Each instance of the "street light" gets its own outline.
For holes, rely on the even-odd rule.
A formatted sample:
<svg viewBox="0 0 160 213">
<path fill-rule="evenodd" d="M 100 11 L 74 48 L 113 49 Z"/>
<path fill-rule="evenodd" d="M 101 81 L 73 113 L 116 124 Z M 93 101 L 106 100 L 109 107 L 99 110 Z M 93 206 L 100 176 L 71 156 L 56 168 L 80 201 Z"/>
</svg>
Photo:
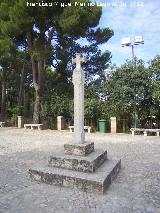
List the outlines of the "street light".
<svg viewBox="0 0 160 213">
<path fill-rule="evenodd" d="M 136 36 L 131 38 L 129 37 L 123 38 L 121 41 L 122 48 L 123 47 L 131 47 L 132 51 L 132 61 L 133 67 L 136 67 L 135 56 L 134 50 L 134 46 L 137 45 L 144 44 L 144 41 L 143 36 Z M 135 107 L 134 112 L 134 125 L 135 129 L 137 125 L 136 122 L 136 116 L 137 118 L 136 109 L 136 96 L 138 95 L 134 94 Z"/>
<path fill-rule="evenodd" d="M 124 46 L 129 47 L 133 48 L 132 49 L 132 63 L 134 67 L 135 65 L 135 59 L 134 48 L 135 44 L 136 46 L 142 44 L 144 44 L 144 41 L 143 36 L 136 36 L 132 38 L 128 37 L 122 39 L 121 42 L 122 47 L 126 47 Z"/>
</svg>

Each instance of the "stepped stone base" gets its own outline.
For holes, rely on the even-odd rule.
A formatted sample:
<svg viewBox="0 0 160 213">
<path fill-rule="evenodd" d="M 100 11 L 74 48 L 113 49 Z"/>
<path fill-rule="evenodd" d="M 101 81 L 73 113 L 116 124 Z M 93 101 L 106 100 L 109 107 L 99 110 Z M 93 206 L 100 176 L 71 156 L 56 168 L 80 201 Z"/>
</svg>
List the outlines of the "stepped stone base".
<svg viewBox="0 0 160 213">
<path fill-rule="evenodd" d="M 96 168 L 100 167 L 107 158 L 107 151 L 99 150 L 95 150 L 95 151 L 86 156 L 79 156 L 67 155 L 63 154 L 56 156 L 51 156 L 49 162 L 48 166 L 51 167 L 55 167 L 62 168 L 79 171 L 88 172 L 95 172 Z"/>
<path fill-rule="evenodd" d="M 32 179 L 39 182 L 43 182 L 49 184 L 70 187 L 75 187 L 82 190 L 92 192 L 97 192 L 104 193 L 105 191 L 111 183 L 114 178 L 115 178 L 121 167 L 121 160 L 107 160 L 107 151 L 99 150 L 98 149 L 94 151 L 94 142 L 78 144 L 69 143 L 64 145 L 64 154 L 60 153 L 50 157 L 48 164 L 43 162 L 37 165 L 33 168 L 29 169 L 29 174 Z"/>
<path fill-rule="evenodd" d="M 69 170 L 61 168 L 48 167 L 48 165 L 43 163 L 38 164 L 38 165 L 31 169 L 29 169 L 29 174 L 32 179 L 39 182 L 44 182 L 44 183 L 56 185 L 70 187 L 74 187 L 79 188 L 85 191 L 89 191 L 92 192 L 94 191 L 102 193 L 106 190 L 111 183 L 114 178 L 115 178 L 121 167 L 121 161 L 119 160 L 106 160 L 101 167 L 97 169 L 95 173 L 84 173 L 82 172 Z"/>
<path fill-rule="evenodd" d="M 64 150 L 65 154 L 72 155 L 84 156 L 89 154 L 94 151 L 94 143 L 92 142 L 86 142 L 82 144 L 74 144 L 72 143 L 64 144 Z"/>
</svg>

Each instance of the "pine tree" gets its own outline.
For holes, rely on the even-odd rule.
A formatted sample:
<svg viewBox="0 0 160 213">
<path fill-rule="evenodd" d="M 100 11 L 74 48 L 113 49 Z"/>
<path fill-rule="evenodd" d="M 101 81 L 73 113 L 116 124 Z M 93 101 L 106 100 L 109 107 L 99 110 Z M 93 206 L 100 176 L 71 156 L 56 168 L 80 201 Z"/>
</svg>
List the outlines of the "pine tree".
<svg viewBox="0 0 160 213">
<path fill-rule="evenodd" d="M 55 34 L 69 35 L 76 36 L 74 37 L 84 36 L 86 32 L 90 27 L 94 27 L 98 24 L 101 14 L 101 8 L 97 7 L 73 7 L 61 7 L 61 3 L 69 4 L 68 3 L 74 4 L 74 1 L 62 0 L 64 1 L 59 1 L 57 5 L 53 3 L 53 7 L 42 7 L 37 4 L 42 4 L 41 1 L 34 1 L 37 3 L 35 6 L 27 6 L 26 0 L 11 0 L 2 0 L 0 6 L 0 26 L 4 35 L 5 34 L 14 40 L 16 40 L 18 36 L 20 38 L 27 43 L 31 59 L 32 67 L 33 84 L 35 91 L 35 100 L 33 118 L 33 123 L 39 123 L 40 113 L 40 99 L 43 89 L 44 85 L 45 73 L 45 69 L 47 61 L 50 57 L 51 53 L 51 45 L 56 41 Z M 84 0 L 80 2 L 86 3 L 90 1 Z M 44 1 L 49 4 L 50 1 Z"/>
</svg>

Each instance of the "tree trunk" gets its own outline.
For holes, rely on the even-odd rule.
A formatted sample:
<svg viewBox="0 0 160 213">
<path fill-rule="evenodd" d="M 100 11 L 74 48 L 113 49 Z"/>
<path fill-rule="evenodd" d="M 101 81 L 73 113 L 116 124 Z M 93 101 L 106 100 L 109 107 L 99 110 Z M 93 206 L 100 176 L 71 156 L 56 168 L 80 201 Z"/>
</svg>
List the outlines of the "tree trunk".
<svg viewBox="0 0 160 213">
<path fill-rule="evenodd" d="M 6 74 L 5 70 L 2 70 L 2 91 L 1 106 L 1 117 L 2 121 L 5 120 L 6 114 Z"/>
<path fill-rule="evenodd" d="M 33 84 L 35 91 L 35 99 L 34 106 L 33 119 L 33 123 L 39 123 L 40 121 L 40 99 L 41 93 L 43 89 L 44 83 L 44 66 L 45 56 L 42 57 L 42 56 L 38 59 L 36 60 L 38 61 L 37 64 L 32 54 L 31 56 L 32 70 L 33 80 Z M 44 51 L 45 49 L 45 23 L 42 17 L 42 22 L 40 26 L 40 41 L 41 50 Z M 27 42 L 29 46 L 29 49 L 33 51 L 34 50 L 33 39 L 32 35 L 29 32 L 27 35 Z M 37 65 L 38 62 L 38 67 Z"/>
<path fill-rule="evenodd" d="M 41 17 L 41 20 L 39 28 L 40 30 L 39 40 L 40 42 L 40 57 L 38 61 L 38 83 L 40 91 L 40 95 L 43 90 L 44 86 L 44 76 L 45 66 L 44 68 L 45 60 L 45 54 L 42 52 L 44 52 L 46 47 L 45 46 L 45 21 L 43 17 Z"/>
<path fill-rule="evenodd" d="M 33 83 L 35 91 L 35 100 L 34 104 L 33 119 L 33 123 L 39 123 L 40 119 L 40 88 L 37 82 L 37 74 L 36 63 L 34 59 L 32 58 L 34 57 L 31 57 L 32 65 L 33 82 Z"/>
<path fill-rule="evenodd" d="M 24 61 L 21 73 L 20 86 L 19 94 L 18 99 L 18 106 L 21 106 L 25 104 L 23 104 L 23 100 L 24 94 L 23 96 L 24 86 L 24 81 L 25 67 L 25 63 Z"/>
<path fill-rule="evenodd" d="M 38 83 L 40 90 L 40 94 L 43 90 L 44 86 L 44 61 L 42 58 L 39 62 L 38 60 Z"/>
<path fill-rule="evenodd" d="M 32 71 L 33 80 L 33 84 L 35 91 L 35 100 L 34 104 L 33 119 L 33 123 L 39 123 L 40 117 L 40 99 L 39 88 L 40 90 L 38 83 L 38 74 L 36 64 L 36 62 L 33 56 L 34 55 L 31 55 Z M 33 51 L 34 47 L 33 49 L 33 38 L 30 32 L 29 34 L 28 32 L 27 37 L 27 41 L 29 48 L 29 49 Z"/>
<path fill-rule="evenodd" d="M 34 108 L 33 119 L 33 123 L 39 123 L 40 119 L 40 99 L 39 90 L 36 90 L 35 93 L 35 99 Z"/>
</svg>

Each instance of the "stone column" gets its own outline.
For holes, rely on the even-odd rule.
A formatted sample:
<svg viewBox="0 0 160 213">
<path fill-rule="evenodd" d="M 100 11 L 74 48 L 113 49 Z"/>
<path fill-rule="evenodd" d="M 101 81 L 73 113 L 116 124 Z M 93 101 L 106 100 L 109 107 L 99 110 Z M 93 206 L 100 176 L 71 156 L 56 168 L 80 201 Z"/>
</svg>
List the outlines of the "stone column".
<svg viewBox="0 0 160 213">
<path fill-rule="evenodd" d="M 57 119 L 57 129 L 60 130 L 64 130 L 65 128 L 65 124 L 64 117 L 62 116 L 58 116 Z"/>
<path fill-rule="evenodd" d="M 147 131 L 144 131 L 144 136 L 147 136 Z"/>
<path fill-rule="evenodd" d="M 72 78 L 74 86 L 74 139 L 73 137 L 74 143 L 83 143 L 85 142 L 84 123 L 84 86 L 85 78 L 84 73 L 80 64 L 84 62 L 84 58 L 81 57 L 77 52 L 76 57 L 73 61 L 76 65 L 76 67 L 73 72 L 73 78 Z"/>
<path fill-rule="evenodd" d="M 18 118 L 18 128 L 23 128 L 24 126 L 24 116 L 17 116 Z"/>
<path fill-rule="evenodd" d="M 117 122 L 116 117 L 112 117 L 110 118 L 111 122 L 111 133 L 116 133 L 117 131 Z"/>
</svg>

